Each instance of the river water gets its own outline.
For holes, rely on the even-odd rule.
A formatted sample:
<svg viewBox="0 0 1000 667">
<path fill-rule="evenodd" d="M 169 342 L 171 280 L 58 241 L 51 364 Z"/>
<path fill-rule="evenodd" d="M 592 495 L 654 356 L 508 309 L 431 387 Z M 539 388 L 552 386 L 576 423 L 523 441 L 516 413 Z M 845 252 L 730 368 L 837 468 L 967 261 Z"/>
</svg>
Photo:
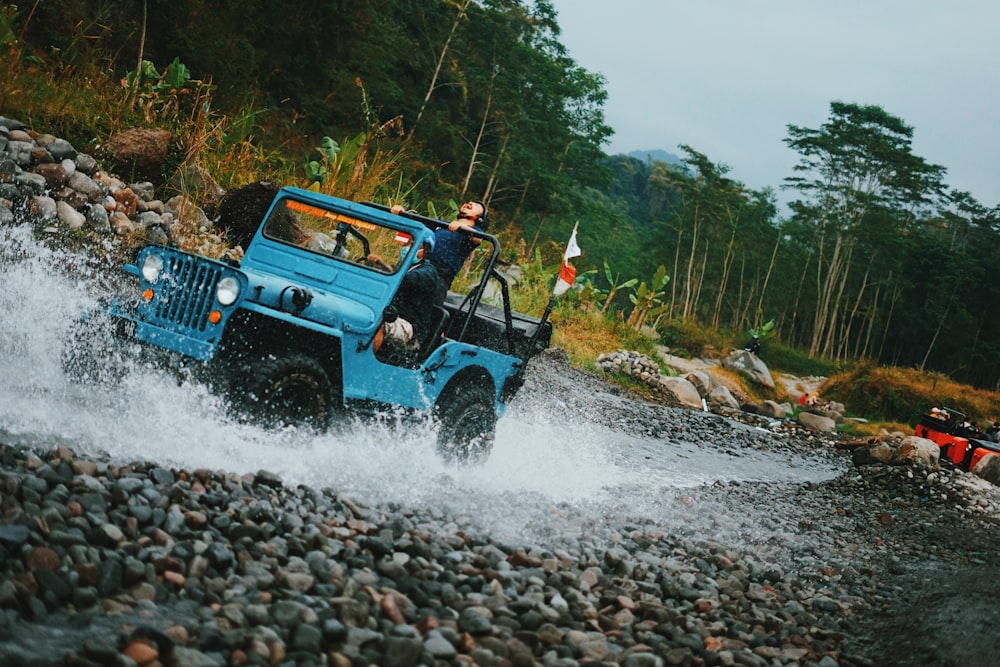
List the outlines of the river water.
<svg viewBox="0 0 1000 667">
<path fill-rule="evenodd" d="M 693 519 L 679 511 L 679 501 L 699 487 L 718 481 L 763 481 L 784 483 L 830 479 L 842 471 L 832 460 L 757 449 L 736 451 L 704 442 L 636 436 L 604 426 L 599 419 L 562 419 L 558 402 L 515 401 L 499 424 L 494 452 L 486 465 L 471 469 L 448 468 L 434 455 L 434 435 L 429 429 L 387 418 L 384 422 L 348 424 L 326 434 L 290 430 L 279 434 L 228 420 L 219 401 L 200 385 L 184 383 L 157 369 L 137 366 L 116 386 L 82 386 L 66 380 L 59 359 L 74 320 L 101 297 L 103 279 L 72 254 L 48 250 L 33 239 L 27 227 L 0 227 L 0 442 L 48 448 L 64 444 L 83 454 L 106 454 L 119 463 L 149 459 L 174 468 L 224 470 L 241 474 L 265 470 L 278 474 L 287 483 L 325 488 L 368 505 L 396 504 L 444 509 L 499 535 L 547 535 L 557 523 L 564 531 L 614 514 L 662 524 Z"/>
</svg>

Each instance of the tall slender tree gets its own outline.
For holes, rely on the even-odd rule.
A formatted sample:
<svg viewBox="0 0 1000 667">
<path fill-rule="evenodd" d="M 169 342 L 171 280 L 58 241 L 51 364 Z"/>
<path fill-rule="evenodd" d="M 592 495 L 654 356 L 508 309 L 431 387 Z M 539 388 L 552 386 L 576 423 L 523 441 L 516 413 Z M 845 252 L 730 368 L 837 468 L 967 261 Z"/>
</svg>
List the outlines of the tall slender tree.
<svg viewBox="0 0 1000 667">
<path fill-rule="evenodd" d="M 817 299 L 809 344 L 809 355 L 829 356 L 836 348 L 836 323 L 841 314 L 839 309 L 855 265 L 858 236 L 873 207 L 881 205 L 896 210 L 911 210 L 930 203 L 941 190 L 942 167 L 930 164 L 912 153 L 912 127 L 877 106 L 832 102 L 830 119 L 818 129 L 789 125 L 786 143 L 802 156 L 795 170 L 798 175 L 786 179 L 786 186 L 797 190 L 804 197 L 792 203 L 793 213 L 811 228 L 816 255 L 814 279 Z"/>
</svg>

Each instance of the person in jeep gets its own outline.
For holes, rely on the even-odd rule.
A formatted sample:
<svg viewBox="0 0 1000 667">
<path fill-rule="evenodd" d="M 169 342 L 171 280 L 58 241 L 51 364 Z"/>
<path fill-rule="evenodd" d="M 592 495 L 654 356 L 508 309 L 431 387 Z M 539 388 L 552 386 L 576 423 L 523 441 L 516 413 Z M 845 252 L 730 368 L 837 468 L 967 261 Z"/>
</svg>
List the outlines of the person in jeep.
<svg viewBox="0 0 1000 667">
<path fill-rule="evenodd" d="M 456 219 L 449 223 L 448 227 L 435 230 L 435 248 L 429 255 L 428 260 L 438 271 L 445 286 L 449 288 L 470 254 L 482 240 L 458 231 L 462 228 L 484 233 L 488 230 L 489 220 L 489 211 L 482 201 L 467 201 L 460 206 Z M 398 214 L 404 210 L 403 206 L 397 204 L 390 208 L 391 212 Z"/>
<path fill-rule="evenodd" d="M 436 238 L 428 235 L 418 251 L 418 260 L 409 269 L 391 303 L 395 313 L 395 319 L 387 318 L 383 323 L 380 336 L 376 336 L 375 351 L 379 357 L 404 356 L 418 351 L 431 333 L 434 306 L 443 304 L 446 296 L 446 289 L 434 267 L 426 258 L 433 250 Z M 383 262 L 377 255 L 369 255 L 368 262 L 375 265 Z"/>
</svg>

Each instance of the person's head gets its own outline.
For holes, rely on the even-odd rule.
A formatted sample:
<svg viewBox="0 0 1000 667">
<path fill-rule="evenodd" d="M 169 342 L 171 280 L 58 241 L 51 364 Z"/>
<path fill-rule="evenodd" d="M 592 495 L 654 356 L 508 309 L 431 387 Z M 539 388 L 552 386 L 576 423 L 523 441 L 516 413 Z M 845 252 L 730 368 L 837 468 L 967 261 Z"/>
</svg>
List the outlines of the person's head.
<svg viewBox="0 0 1000 667">
<path fill-rule="evenodd" d="M 487 228 L 489 219 L 488 209 L 482 201 L 468 201 L 461 205 L 459 209 L 459 218 L 467 219 L 473 222 L 477 226 L 485 232 Z"/>
</svg>

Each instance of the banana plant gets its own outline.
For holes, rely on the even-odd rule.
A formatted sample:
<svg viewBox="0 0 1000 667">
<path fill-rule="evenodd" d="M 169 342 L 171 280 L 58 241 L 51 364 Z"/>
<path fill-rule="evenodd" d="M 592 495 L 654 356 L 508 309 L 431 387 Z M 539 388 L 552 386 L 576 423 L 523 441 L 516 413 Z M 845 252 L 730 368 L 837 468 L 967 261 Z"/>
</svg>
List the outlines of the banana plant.
<svg viewBox="0 0 1000 667">
<path fill-rule="evenodd" d="M 604 271 L 606 279 L 610 287 L 607 293 L 603 306 L 600 311 L 601 314 L 605 314 L 610 306 L 614 297 L 619 290 L 633 288 L 638 282 L 638 278 L 633 278 L 619 284 L 621 275 L 616 273 L 613 277 L 608 261 L 604 260 Z"/>
<path fill-rule="evenodd" d="M 185 114 L 193 108 L 197 110 L 208 103 L 208 96 L 216 87 L 199 80 L 192 79 L 190 70 L 176 57 L 161 74 L 152 62 L 147 60 L 142 60 L 135 70 L 128 72 L 121 83 L 127 90 L 127 98 L 131 103 L 138 102 L 148 120 L 158 119 L 177 120 L 182 116 L 182 97 L 186 99 L 183 110 Z"/>
<path fill-rule="evenodd" d="M 749 334 L 753 337 L 763 340 L 774 334 L 775 322 L 773 318 L 760 326 L 749 329 Z"/>
<path fill-rule="evenodd" d="M 653 277 L 649 286 L 643 281 L 629 298 L 633 305 L 633 309 L 626 323 L 634 329 L 639 330 L 643 327 L 649 317 L 654 314 L 658 315 L 663 313 L 666 307 L 662 301 L 666 293 L 662 290 L 670 279 L 664 265 L 660 265 Z"/>
<path fill-rule="evenodd" d="M 311 160 L 304 163 L 303 166 L 308 182 L 308 188 L 314 190 L 319 190 L 319 186 L 325 182 L 328 173 L 327 165 L 335 165 L 340 148 L 338 142 L 328 136 L 324 136 L 321 143 L 322 145 L 316 149 L 322 156 L 322 160 Z"/>
</svg>

